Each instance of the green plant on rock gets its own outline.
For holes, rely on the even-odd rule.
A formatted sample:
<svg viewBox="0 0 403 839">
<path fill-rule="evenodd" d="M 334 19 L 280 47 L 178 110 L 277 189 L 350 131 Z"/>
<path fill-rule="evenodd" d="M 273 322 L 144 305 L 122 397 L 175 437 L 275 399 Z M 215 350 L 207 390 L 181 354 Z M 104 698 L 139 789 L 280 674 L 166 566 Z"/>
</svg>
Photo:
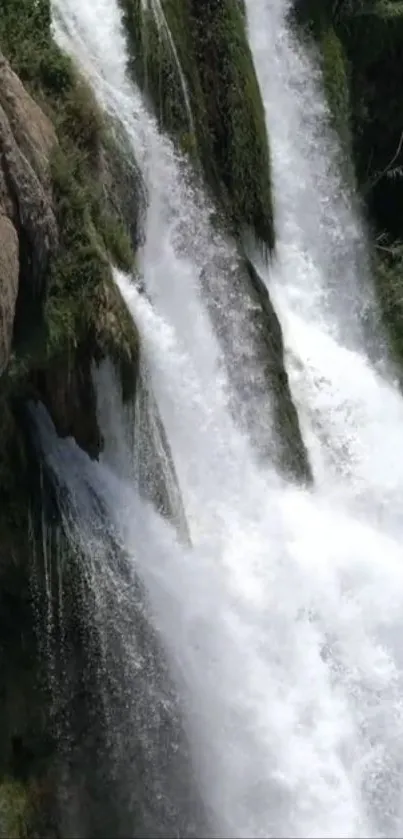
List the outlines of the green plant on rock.
<svg viewBox="0 0 403 839">
<path fill-rule="evenodd" d="M 246 35 L 244 18 L 237 2 L 213 3 L 207 4 L 202 10 L 193 0 L 192 7 L 193 34 L 196 52 L 196 59 L 205 100 L 205 117 L 208 127 L 205 169 L 212 159 L 215 170 L 212 176 L 222 182 L 228 203 L 228 214 L 234 218 L 237 230 L 242 230 L 243 226 L 251 228 L 258 240 L 266 244 L 270 250 L 274 244 L 270 174 L 270 162 L 263 107 L 260 92 Z"/>
<path fill-rule="evenodd" d="M 345 148 L 346 154 L 351 154 L 350 113 L 350 94 L 347 61 L 341 41 L 332 25 L 327 25 L 321 30 L 320 42 L 323 64 L 323 71 L 324 85 L 333 123 Z"/>
<path fill-rule="evenodd" d="M 132 272 L 134 268 L 134 256 L 129 232 L 123 222 L 119 220 L 116 216 L 106 210 L 102 210 L 97 223 L 97 227 L 103 243 L 107 251 L 111 256 L 116 266 L 121 270 L 128 273 Z"/>
<path fill-rule="evenodd" d="M 246 228 L 251 230 L 257 240 L 270 250 L 274 247 L 274 235 L 270 173 L 270 159 L 263 105 L 247 38 L 244 6 L 236 0 L 200 3 L 195 0 L 164 0 L 145 4 L 138 0 L 120 0 L 128 37 L 131 71 L 155 107 L 156 113 L 164 127 L 176 137 L 182 150 L 200 162 L 206 180 L 233 232 L 239 236 Z"/>
<path fill-rule="evenodd" d="M 50 41 L 50 8 L 48 0 L 2 0 L 2 6 L 0 20 L 0 42 L 4 51 L 12 62 L 17 71 L 23 79 L 27 79 L 40 76 L 43 53 L 47 51 Z"/>
<path fill-rule="evenodd" d="M 402 370 L 403 362 L 403 241 L 389 242 L 387 237 L 381 237 L 377 242 L 374 259 L 374 277 L 383 320 L 390 342 L 392 354 Z"/>
<path fill-rule="evenodd" d="M 70 155 L 58 148 L 55 154 L 52 168 L 56 213 L 60 221 L 61 239 L 60 253 L 53 264 L 50 277 L 45 320 L 48 332 L 48 351 L 52 356 L 63 348 L 73 350 L 83 341 L 93 340 L 94 356 L 99 357 L 105 352 L 110 352 L 114 361 L 124 368 L 125 394 L 128 379 L 127 366 L 135 370 L 138 351 L 137 336 L 118 292 L 114 285 L 106 252 L 110 253 L 116 264 L 124 270 L 130 271 L 133 267 L 133 256 L 128 235 L 116 218 L 102 209 L 99 196 L 91 190 L 92 182 L 86 170 L 86 163 L 75 150 Z"/>
<path fill-rule="evenodd" d="M 3 780 L 0 784 L 0 839 L 24 839 L 27 835 L 27 822 L 29 818 L 29 803 L 27 791 L 24 785 L 13 780 Z"/>
<path fill-rule="evenodd" d="M 123 222 L 106 204 L 102 181 L 101 161 L 106 149 L 113 143 L 110 131 L 87 84 L 82 80 L 70 59 L 63 55 L 51 37 L 49 0 L 4 0 L 0 25 L 0 46 L 33 95 L 51 119 L 56 129 L 59 142 L 52 155 L 51 170 L 54 209 L 59 230 L 59 247 L 51 262 L 41 316 L 32 330 L 23 330 L 14 354 L 25 360 L 23 366 L 14 363 L 14 370 L 46 368 L 53 358 L 71 370 L 83 344 L 88 352 L 98 359 L 107 345 L 115 361 L 123 365 L 124 390 L 127 395 L 127 373 L 128 357 L 135 369 L 138 347 L 134 326 L 124 314 L 125 305 L 114 288 L 109 259 L 126 272 L 134 269 L 134 256 L 129 235 Z M 118 309 L 127 335 L 114 326 L 111 336 L 106 340 L 107 325 L 115 321 Z M 101 302 L 109 298 L 114 300 L 114 314 L 108 314 Z M 100 335 L 102 340 L 100 345 L 95 344 Z"/>
<path fill-rule="evenodd" d="M 45 518 L 44 476 L 33 452 L 26 410 L 27 400 L 40 399 L 46 405 L 60 434 L 71 435 L 93 457 L 98 456 L 101 445 L 91 373 L 92 364 L 110 356 L 120 375 L 123 399 L 133 398 L 137 374 L 139 349 L 137 332 L 113 279 L 111 261 L 125 271 L 133 270 L 133 215 L 130 236 L 121 214 L 109 199 L 104 179 L 111 148 L 116 159 L 121 155 L 110 126 L 106 123 L 88 86 L 82 80 L 72 62 L 60 50 L 51 37 L 49 0 L 1 0 L 0 25 L 0 49 L 55 128 L 57 140 L 49 159 L 49 176 L 44 187 L 58 225 L 57 244 L 44 271 L 43 293 L 34 316 L 29 304 L 19 296 L 11 361 L 0 382 L 0 668 L 2 675 L 0 686 L 0 837 L 44 836 L 43 827 L 51 813 L 50 803 L 44 803 L 49 772 L 55 752 L 48 686 L 43 674 L 36 623 L 43 604 L 50 595 L 45 585 L 40 602 L 33 597 L 32 581 L 45 565 L 48 533 L 40 527 Z M 48 551 L 53 560 L 53 541 Z"/>
</svg>

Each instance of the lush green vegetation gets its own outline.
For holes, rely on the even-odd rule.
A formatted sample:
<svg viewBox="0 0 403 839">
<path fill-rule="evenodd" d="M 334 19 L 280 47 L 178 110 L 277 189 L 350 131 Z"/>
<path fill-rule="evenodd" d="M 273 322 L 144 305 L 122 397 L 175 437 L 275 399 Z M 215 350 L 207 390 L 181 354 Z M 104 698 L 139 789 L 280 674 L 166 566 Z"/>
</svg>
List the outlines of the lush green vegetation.
<svg viewBox="0 0 403 839">
<path fill-rule="evenodd" d="M 0 385 L 0 418 L 1 438 L 0 455 L 2 554 L 6 540 L 5 531 L 27 533 L 27 499 L 22 498 L 26 492 L 24 448 L 14 410 L 20 399 L 39 396 L 48 406 L 61 433 L 72 433 L 89 452 L 96 454 L 100 444 L 91 379 L 91 359 L 97 361 L 106 355 L 111 356 L 120 370 L 124 398 L 133 393 L 138 355 L 138 339 L 130 318 L 112 278 L 108 254 L 122 269 L 131 270 L 134 258 L 130 238 L 118 214 L 112 212 L 105 193 L 104 174 L 108 164 L 108 148 L 113 146 L 113 137 L 102 117 L 90 90 L 79 76 L 71 61 L 60 50 L 51 37 L 49 0 L 2 0 L 0 23 L 0 48 L 31 94 L 54 124 L 58 141 L 49 160 L 53 203 L 58 229 L 58 247 L 45 268 L 40 298 L 21 294 L 21 288 L 30 288 L 31 282 L 21 283 L 15 326 L 13 357 Z"/>
<path fill-rule="evenodd" d="M 31 321 L 30 328 L 16 329 L 17 345 L 17 358 L 24 358 L 25 368 L 45 364 L 56 357 L 73 366 L 76 351 L 84 341 L 87 349 L 98 358 L 107 351 L 124 367 L 124 380 L 128 381 L 128 365 L 132 367 L 137 351 L 136 339 L 117 291 L 112 283 L 107 252 L 121 269 L 132 270 L 134 259 L 129 236 L 121 220 L 107 209 L 102 180 L 102 151 L 110 140 L 106 125 L 89 88 L 78 75 L 71 61 L 58 48 L 51 36 L 49 0 L 3 0 L 0 24 L 0 46 L 16 72 L 55 126 L 58 140 L 51 162 L 54 207 L 59 230 L 59 248 L 51 264 L 42 309 L 32 335 L 32 318 L 23 316 L 25 328 Z M 112 316 L 106 313 L 107 306 L 112 308 Z"/>
<path fill-rule="evenodd" d="M 152 101 L 162 124 L 178 138 L 183 150 L 200 161 L 205 178 L 231 228 L 238 234 L 248 227 L 269 250 L 274 244 L 270 179 L 270 158 L 262 102 L 246 34 L 243 6 L 236 0 L 211 1 L 202 3 L 197 0 L 164 0 L 157 11 L 153 3 L 146 6 L 139 0 L 121 0 L 129 40 L 132 72 Z"/>
</svg>

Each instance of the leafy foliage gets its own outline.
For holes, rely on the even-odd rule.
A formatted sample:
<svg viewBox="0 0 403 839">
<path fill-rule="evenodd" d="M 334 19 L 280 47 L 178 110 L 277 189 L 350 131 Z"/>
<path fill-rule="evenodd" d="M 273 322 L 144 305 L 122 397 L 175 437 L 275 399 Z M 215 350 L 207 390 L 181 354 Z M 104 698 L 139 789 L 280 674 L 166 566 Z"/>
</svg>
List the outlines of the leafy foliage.
<svg viewBox="0 0 403 839">
<path fill-rule="evenodd" d="M 41 90 L 46 94 L 60 96 L 73 88 L 75 79 L 71 62 L 58 48 L 51 37 L 51 17 L 49 0 L 2 0 L 0 23 L 0 45 L 13 67 L 24 83 L 37 91 Z"/>
</svg>

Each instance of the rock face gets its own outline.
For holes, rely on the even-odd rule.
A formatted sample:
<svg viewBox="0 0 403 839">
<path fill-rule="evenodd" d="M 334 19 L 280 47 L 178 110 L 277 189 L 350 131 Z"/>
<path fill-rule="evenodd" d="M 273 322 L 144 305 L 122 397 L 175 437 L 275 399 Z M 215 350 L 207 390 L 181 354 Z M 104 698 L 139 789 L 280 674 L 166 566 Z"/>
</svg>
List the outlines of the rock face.
<svg viewBox="0 0 403 839">
<path fill-rule="evenodd" d="M 67 77 L 70 87 L 67 99 L 68 106 L 77 99 L 78 114 L 58 113 L 59 99 L 44 96 L 48 110 L 58 126 L 58 136 L 52 121 L 39 106 L 0 52 L 0 373 L 5 373 L 12 350 L 25 377 L 18 389 L 28 396 L 40 398 L 47 406 L 61 435 L 71 434 L 93 456 L 97 456 L 101 443 L 96 423 L 95 400 L 91 377 L 91 362 L 109 354 L 121 371 L 125 393 L 131 389 L 136 373 L 137 335 L 113 282 L 107 254 L 109 242 L 104 237 L 119 241 L 119 224 L 126 208 L 115 208 L 120 196 L 108 204 L 108 184 L 103 182 L 110 169 L 109 158 L 115 150 L 115 169 L 119 162 L 119 151 L 110 143 L 103 157 L 104 165 L 100 166 L 99 151 L 103 128 L 101 116 L 96 113 L 91 93 L 71 69 Z M 75 139 L 91 121 L 91 148 L 76 151 Z M 93 202 L 92 195 L 107 193 L 104 204 Z M 76 172 L 76 152 L 81 161 L 80 172 Z M 63 119 L 72 129 L 72 136 L 67 135 Z M 134 228 L 136 211 L 131 207 Z"/>
<path fill-rule="evenodd" d="M 231 385 L 231 409 L 238 425 L 250 439 L 259 461 L 272 463 L 286 478 L 310 485 L 312 477 L 308 454 L 304 444 L 297 412 L 293 402 L 284 361 L 284 350 L 281 326 L 271 301 L 267 287 L 254 266 L 246 256 L 241 257 L 235 250 L 231 264 L 215 262 L 217 271 L 203 271 L 201 277 L 211 317 L 226 359 L 233 361 L 233 348 L 237 347 L 237 363 L 227 363 L 227 372 Z M 236 316 L 223 318 L 221 314 L 229 298 Z"/>
<path fill-rule="evenodd" d="M 0 375 L 7 365 L 11 350 L 13 327 L 18 288 L 19 270 L 18 236 L 11 220 L 3 213 L 0 201 Z M 0 191 L 2 185 L 0 180 Z"/>
<path fill-rule="evenodd" d="M 18 78 L 0 52 L 0 374 L 6 368 L 10 355 L 17 301 L 19 292 L 34 296 L 42 293 L 51 255 L 57 244 L 57 226 L 51 203 L 50 174 L 49 156 L 57 140 L 52 124 L 26 91 Z"/>
<path fill-rule="evenodd" d="M 156 4 L 132 0 L 119 0 L 127 33 L 130 58 L 129 67 L 135 78 L 152 102 L 163 127 L 174 136 L 184 152 L 202 169 L 204 182 L 208 186 L 225 223 L 237 234 L 247 229 L 266 250 L 273 250 L 275 237 L 271 189 L 269 141 L 266 130 L 263 105 L 248 40 L 243 6 L 236 0 L 174 0 L 163 4 L 163 15 L 156 14 Z M 164 16 L 167 25 L 160 25 Z"/>
<path fill-rule="evenodd" d="M 66 164 L 59 180 L 59 194 L 55 188 L 54 157 L 73 145 L 60 125 L 58 106 L 43 95 L 49 117 L 36 103 L 0 51 L 0 667 L 2 673 L 0 695 L 0 834 L 20 836 L 34 820 L 39 835 L 50 835 L 37 822 L 37 815 L 31 812 L 32 797 L 37 801 L 32 785 L 46 783 L 46 772 L 56 752 L 47 717 L 49 707 L 36 627 L 38 600 L 33 607 L 33 586 L 42 591 L 41 564 L 44 560 L 38 524 L 46 504 L 36 457 L 31 453 L 25 410 L 27 399 L 38 398 L 48 406 L 60 434 L 71 434 L 94 457 L 100 446 L 91 376 L 92 359 L 110 350 L 130 368 L 137 349 L 134 326 L 120 317 L 119 299 L 112 283 L 107 287 L 110 272 L 108 259 L 91 218 L 92 204 L 72 172 L 73 167 Z M 77 300 L 68 281 L 74 274 L 81 286 L 87 282 L 98 304 L 87 306 L 94 314 L 93 324 L 83 318 L 81 336 L 69 333 Z M 86 231 L 81 218 L 64 225 L 60 206 L 70 208 L 76 198 L 75 209 L 90 218 Z M 77 229 L 81 235 L 77 249 L 80 258 L 73 262 L 66 240 L 66 232 L 78 241 Z M 32 579 L 32 557 L 40 557 L 37 578 Z M 18 819 L 16 827 L 4 814 L 7 810 Z M 58 305 L 48 306 L 51 295 Z M 73 86 L 75 76 L 67 76 Z"/>
<path fill-rule="evenodd" d="M 18 77 L 12 70 L 6 59 L 0 54 L 0 104 L 7 115 L 12 132 L 19 149 L 33 168 L 42 184 L 50 188 L 49 159 L 51 152 L 57 141 L 55 130 L 50 120 L 28 93 Z"/>
</svg>

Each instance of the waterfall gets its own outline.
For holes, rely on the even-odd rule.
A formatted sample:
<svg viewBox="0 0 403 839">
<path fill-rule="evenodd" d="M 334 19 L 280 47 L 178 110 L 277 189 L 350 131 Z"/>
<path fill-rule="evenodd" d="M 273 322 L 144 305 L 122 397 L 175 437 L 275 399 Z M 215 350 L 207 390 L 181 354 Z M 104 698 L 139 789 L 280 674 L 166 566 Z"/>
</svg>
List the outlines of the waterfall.
<svg viewBox="0 0 403 839">
<path fill-rule="evenodd" d="M 236 379 L 238 387 L 227 390 L 227 398 L 238 421 L 253 439 L 258 452 L 276 459 L 278 455 L 273 433 L 273 409 L 268 387 L 267 366 L 267 323 L 239 265 L 239 256 L 234 242 L 218 231 L 212 220 L 214 210 L 170 141 L 158 131 L 157 122 L 147 110 L 143 99 L 135 85 L 131 84 L 126 75 L 126 45 L 116 2 L 97 1 L 96 10 L 83 8 L 80 0 L 53 0 L 55 33 L 60 45 L 75 58 L 91 82 L 99 102 L 118 124 L 137 161 L 148 196 L 142 246 L 137 253 L 138 270 L 146 282 L 147 293 L 155 308 L 174 326 L 180 346 L 190 354 L 206 387 L 211 387 L 220 366 L 220 380 L 229 374 Z M 94 26 L 94 15 L 102 19 L 101 25 Z"/>
<path fill-rule="evenodd" d="M 248 0 L 246 7 L 251 47 L 265 108 L 272 155 L 278 262 L 279 267 L 272 280 L 283 286 L 291 309 L 311 325 L 326 318 L 328 331 L 335 339 L 355 348 L 363 343 L 363 313 L 371 307 L 370 288 L 366 280 L 369 269 L 367 245 L 362 223 L 352 208 L 352 198 L 340 175 L 339 146 L 335 133 L 330 126 L 329 111 L 325 101 L 319 67 L 308 49 L 308 44 L 302 44 L 292 30 L 288 18 L 292 4 L 291 0 Z"/>
<path fill-rule="evenodd" d="M 181 725 L 180 701 L 167 669 L 157 634 L 147 613 L 147 597 L 135 563 L 137 551 L 144 552 L 146 544 L 159 551 L 158 539 L 149 542 L 147 503 L 142 500 L 138 484 L 118 478 L 108 465 L 112 460 L 118 472 L 122 464 L 118 449 L 110 447 L 102 464 L 92 462 L 73 440 L 60 440 L 44 407 L 31 405 L 30 414 L 33 420 L 37 442 L 45 454 L 45 469 L 54 486 L 64 533 L 69 542 L 68 565 L 63 574 L 65 614 L 59 613 L 60 629 L 65 634 L 72 616 L 77 641 L 71 658 L 64 647 L 54 654 L 61 671 L 61 680 L 52 672 L 54 714 L 58 730 L 62 771 L 68 773 L 62 794 L 60 818 L 67 824 L 67 836 L 72 834 L 70 797 L 79 813 L 73 835 L 158 837 L 207 835 L 203 809 L 192 782 L 186 738 Z M 124 528 L 118 529 L 120 504 L 132 521 L 139 541 L 129 557 L 123 542 Z M 110 380 L 105 369 L 98 381 Z"/>
<path fill-rule="evenodd" d="M 385 348 L 385 342 L 377 321 L 365 233 L 361 220 L 353 209 L 353 198 L 343 184 L 338 165 L 338 142 L 330 124 L 318 67 L 291 30 L 287 17 L 290 4 L 284 0 L 249 0 L 247 10 L 251 45 L 265 106 L 272 151 L 273 178 L 276 198 L 277 256 L 270 277 L 263 271 L 282 324 L 288 359 L 290 381 L 304 430 L 316 482 L 324 492 L 365 519 L 375 520 L 399 537 L 403 465 L 397 455 L 403 424 L 403 404 Z M 365 323 L 370 324 L 370 346 Z M 374 362 L 374 345 L 378 356 Z"/>
<path fill-rule="evenodd" d="M 161 0 L 153 0 L 150 5 L 145 7 L 151 9 L 160 34 L 160 38 L 166 37 L 168 41 L 169 46 L 176 68 L 181 87 L 182 95 L 188 121 L 189 130 L 191 135 L 195 136 L 195 129 L 186 80 L 178 56 L 176 46 L 169 27 Z"/>
<path fill-rule="evenodd" d="M 141 358 L 136 391 L 135 404 L 123 405 L 121 401 L 120 386 L 117 375 L 110 361 L 104 361 L 100 367 L 92 371 L 98 394 L 97 406 L 99 427 L 105 429 L 104 447 L 101 455 L 103 463 L 110 464 L 121 477 L 135 485 L 140 495 L 151 501 L 159 512 L 176 523 L 178 530 L 184 539 L 189 539 L 188 530 L 174 467 L 164 429 L 154 397 L 150 388 L 148 372 L 144 360 Z"/>
<path fill-rule="evenodd" d="M 397 456 L 402 403 L 386 364 L 372 362 L 361 314 L 365 307 L 371 317 L 372 301 L 364 296 L 368 272 L 365 237 L 337 173 L 337 155 L 316 70 L 288 28 L 285 1 L 247 0 L 250 38 L 266 108 L 272 145 L 278 242 L 277 258 L 267 282 L 284 327 L 292 385 L 314 465 L 316 484 L 312 491 L 288 483 L 268 464 L 258 467 L 247 436 L 240 430 L 229 409 L 230 388 L 200 275 L 206 270 L 221 284 L 220 315 L 224 327 L 246 301 L 231 298 L 221 261 L 228 267 L 235 257 L 230 243 L 213 235 L 205 206 L 203 212 L 169 142 L 159 135 L 138 91 L 126 80 L 124 43 L 116 0 L 54 0 L 56 37 L 80 62 L 104 107 L 119 119 L 133 145 L 149 193 L 141 264 L 147 296 L 140 293 L 130 279 L 117 273 L 116 278 L 140 332 L 146 368 L 169 441 L 191 533 L 192 547 L 180 544 L 173 529 L 140 494 L 126 469 L 125 440 L 109 447 L 106 463 L 93 464 L 69 441 L 60 441 L 36 414 L 44 457 L 59 486 L 67 490 L 67 530 L 91 569 L 91 584 L 101 600 L 97 618 L 103 626 L 102 596 L 108 601 L 107 624 L 119 652 L 114 673 L 130 705 L 121 743 L 133 724 L 146 763 L 163 762 L 164 724 L 152 714 L 159 702 L 174 719 L 178 706 L 186 735 L 172 737 L 179 756 L 170 790 L 173 811 L 169 825 L 179 836 L 192 832 L 192 800 L 202 799 L 211 835 L 242 837 L 331 837 L 400 836 L 403 824 L 400 784 L 403 768 L 403 657 L 400 638 L 403 627 L 403 571 L 398 504 L 401 477 Z M 136 615 L 141 612 L 161 654 L 138 674 Z M 140 795 L 136 750 L 131 746 L 124 765 L 126 781 Z M 160 698 L 158 673 L 166 660 L 175 689 Z M 103 435 L 110 440 L 117 428 L 114 413 L 99 409 Z M 198 793 L 185 802 L 180 771 L 190 774 Z M 100 516 L 94 499 L 102 499 L 102 526 L 96 530 L 100 550 L 93 551 L 93 528 Z M 154 792 L 159 803 L 171 767 L 167 762 Z M 141 598 L 130 593 L 130 580 L 140 580 Z M 230 363 L 236 364 L 243 350 L 234 342 Z M 112 551 L 103 547 L 110 527 L 114 539 Z M 147 739 L 147 706 L 154 726 Z M 103 384 L 98 380 L 98 399 L 101 406 Z"/>
</svg>

